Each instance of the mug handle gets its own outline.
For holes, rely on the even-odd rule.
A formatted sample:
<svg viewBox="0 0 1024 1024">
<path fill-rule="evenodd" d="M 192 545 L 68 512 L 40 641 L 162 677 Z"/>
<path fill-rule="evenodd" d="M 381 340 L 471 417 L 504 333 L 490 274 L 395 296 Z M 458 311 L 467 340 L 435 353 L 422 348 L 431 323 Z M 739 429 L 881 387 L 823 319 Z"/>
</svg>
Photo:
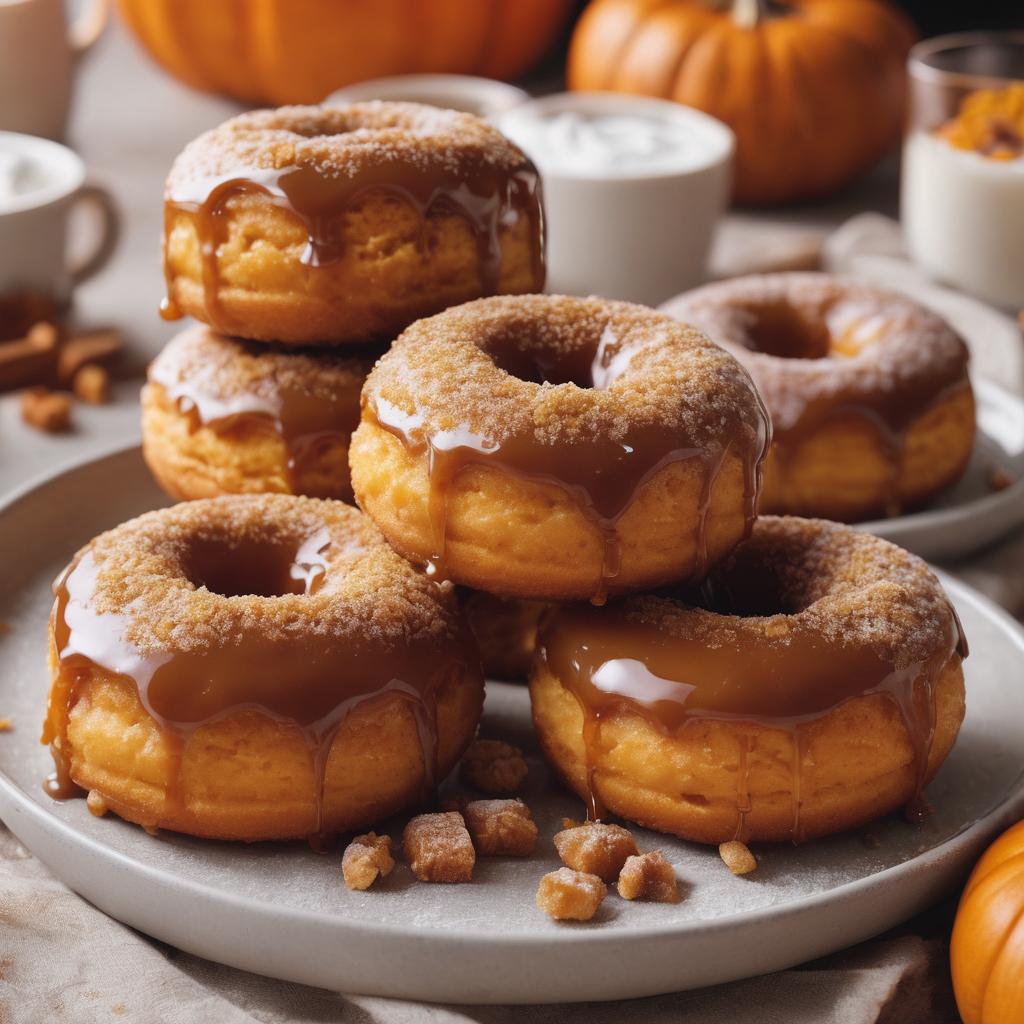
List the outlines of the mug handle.
<svg viewBox="0 0 1024 1024">
<path fill-rule="evenodd" d="M 107 24 L 109 12 L 109 0 L 87 0 L 82 10 L 69 26 L 69 42 L 72 52 L 76 59 L 82 57 L 98 40 Z"/>
<path fill-rule="evenodd" d="M 97 185 L 85 184 L 73 198 L 73 204 L 91 205 L 100 214 L 101 228 L 100 235 L 92 253 L 69 267 L 69 273 L 73 283 L 77 285 L 96 274 L 104 267 L 115 250 L 120 231 L 120 219 L 113 199 L 107 190 Z"/>
</svg>

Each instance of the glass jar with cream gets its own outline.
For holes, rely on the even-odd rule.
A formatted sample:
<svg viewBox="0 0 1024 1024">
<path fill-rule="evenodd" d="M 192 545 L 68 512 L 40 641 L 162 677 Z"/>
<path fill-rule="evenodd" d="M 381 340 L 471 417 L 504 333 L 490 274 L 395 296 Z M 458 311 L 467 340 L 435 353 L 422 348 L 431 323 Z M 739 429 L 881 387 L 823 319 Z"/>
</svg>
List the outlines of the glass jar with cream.
<svg viewBox="0 0 1024 1024">
<path fill-rule="evenodd" d="M 910 55 L 911 117 L 904 148 L 900 214 L 908 248 L 914 261 L 933 276 L 999 306 L 1016 309 L 1024 308 L 1024 32 L 1016 33 L 971 33 L 941 37 L 918 44 Z"/>
</svg>

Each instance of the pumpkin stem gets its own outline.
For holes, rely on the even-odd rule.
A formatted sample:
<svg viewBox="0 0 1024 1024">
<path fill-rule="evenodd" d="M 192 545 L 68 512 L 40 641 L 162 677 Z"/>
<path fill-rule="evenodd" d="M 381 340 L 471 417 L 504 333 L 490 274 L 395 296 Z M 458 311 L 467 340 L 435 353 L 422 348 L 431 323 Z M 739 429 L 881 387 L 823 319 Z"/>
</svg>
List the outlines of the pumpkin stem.
<svg viewBox="0 0 1024 1024">
<path fill-rule="evenodd" d="M 764 14 L 762 0 L 733 0 L 731 7 L 731 16 L 733 21 L 740 29 L 752 29 L 758 26 Z"/>
</svg>

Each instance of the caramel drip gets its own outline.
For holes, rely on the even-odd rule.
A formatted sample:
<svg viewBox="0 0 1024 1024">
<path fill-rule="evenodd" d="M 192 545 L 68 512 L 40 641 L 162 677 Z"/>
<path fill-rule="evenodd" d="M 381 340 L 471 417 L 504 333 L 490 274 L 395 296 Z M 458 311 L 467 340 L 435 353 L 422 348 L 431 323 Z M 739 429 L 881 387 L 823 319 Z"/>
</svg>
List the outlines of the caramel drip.
<svg viewBox="0 0 1024 1024">
<path fill-rule="evenodd" d="M 225 240 L 225 209 L 232 198 L 249 193 L 259 193 L 303 223 L 308 241 L 300 262 L 311 268 L 330 266 L 343 258 L 347 213 L 372 193 L 394 196 L 409 204 L 421 218 L 417 244 L 422 252 L 427 248 L 427 218 L 437 215 L 459 215 L 468 223 L 477 244 L 482 295 L 497 294 L 502 266 L 501 234 L 526 216 L 529 220 L 534 280 L 542 282 L 544 264 L 539 175 L 530 163 L 509 171 L 481 157 L 467 167 L 424 166 L 411 162 L 389 161 L 356 169 L 354 173 L 331 176 L 310 165 L 281 168 L 244 168 L 212 178 L 201 179 L 165 198 L 165 275 L 168 296 L 160 310 L 165 319 L 176 319 L 182 314 L 173 299 L 174 274 L 167 259 L 166 240 L 175 219 L 182 213 L 192 220 L 200 246 L 205 307 L 213 327 L 230 334 L 233 327 L 220 302 L 219 248 Z"/>
<path fill-rule="evenodd" d="M 589 815 L 600 818 L 603 810 L 595 781 L 602 717 L 624 710 L 635 713 L 666 735 L 678 735 L 693 723 L 710 720 L 749 722 L 787 732 L 792 742 L 793 840 L 802 840 L 803 765 L 807 726 L 846 702 L 866 694 L 881 693 L 897 706 L 913 750 L 917 794 L 923 789 L 935 730 L 934 685 L 951 654 L 967 655 L 956 613 L 950 608 L 947 646 L 926 660 L 898 667 L 891 656 L 862 646 L 839 646 L 800 626 L 792 628 L 786 643 L 742 650 L 729 645 L 712 647 L 695 639 L 674 636 L 647 623 L 635 621 L 620 606 L 599 611 L 584 605 L 562 608 L 543 628 L 537 649 L 544 665 L 575 697 L 583 712 L 583 739 L 587 765 Z M 737 754 L 737 838 L 744 838 L 749 803 L 751 737 L 743 736 Z"/>
<path fill-rule="evenodd" d="M 689 446 L 678 430 L 659 423 L 629 423 L 617 438 L 597 437 L 582 443 L 540 440 L 530 424 L 497 440 L 480 434 L 464 424 L 444 429 L 430 429 L 421 413 L 407 413 L 379 396 L 367 401 L 364 391 L 364 418 L 395 436 L 411 451 L 426 455 L 429 480 L 428 510 L 433 538 L 432 549 L 425 559 L 429 575 L 445 578 L 447 496 L 458 474 L 470 466 L 488 466 L 521 478 L 553 484 L 571 496 L 588 520 L 601 532 L 603 561 L 591 600 L 594 605 L 603 604 L 622 564 L 617 524 L 646 483 L 671 463 L 693 459 L 700 461 L 704 483 L 696 529 L 696 555 L 693 579 L 701 578 L 707 570 L 706 525 L 713 489 L 732 441 L 724 437 L 720 446 L 706 450 Z M 594 346 L 563 353 L 510 350 L 491 353 L 497 364 L 521 380 L 607 389 L 629 363 L 627 359 L 609 354 L 615 340 L 608 331 Z M 745 468 L 747 534 L 754 520 L 767 437 L 763 435 L 757 456 Z"/>
<path fill-rule="evenodd" d="M 181 766 L 195 731 L 233 712 L 252 710 L 301 732 L 309 751 L 315 784 L 315 816 L 309 835 L 322 837 L 325 825 L 324 789 L 327 764 L 334 736 L 348 714 L 359 705 L 395 696 L 407 701 L 415 717 L 424 764 L 424 796 L 435 788 L 437 767 L 436 696 L 444 682 L 470 662 L 468 654 L 449 654 L 450 641 L 431 639 L 391 642 L 370 635 L 357 640 L 309 633 L 288 642 L 228 639 L 221 648 L 146 654 L 129 640 L 124 615 L 95 612 L 90 606 L 98 570 L 89 550 L 54 583 L 55 604 L 50 618 L 58 664 L 51 690 L 42 741 L 51 745 L 56 771 L 44 788 L 56 799 L 74 795 L 67 725 L 82 683 L 98 670 L 119 676 L 133 685 L 144 708 L 161 729 L 172 759 L 166 790 L 167 812 L 183 809 L 188 798 L 181 781 Z M 198 542 L 192 558 L 209 589 L 231 594 L 317 593 L 327 571 L 330 537 L 324 528 L 308 538 L 295 550 L 255 545 L 232 548 L 211 543 L 206 550 Z"/>
<path fill-rule="evenodd" d="M 287 453 L 287 471 L 289 486 L 294 493 L 301 493 L 303 475 L 315 467 L 325 446 L 340 441 L 347 444 L 359 421 L 359 395 L 362 385 L 354 380 L 350 387 L 328 394 L 314 395 L 301 389 L 277 387 L 272 395 L 241 394 L 222 399 L 204 392 L 195 382 L 154 375 L 152 379 L 164 389 L 168 397 L 189 420 L 189 431 L 194 432 L 202 426 L 224 434 L 238 430 L 271 428 L 280 436 Z"/>
</svg>

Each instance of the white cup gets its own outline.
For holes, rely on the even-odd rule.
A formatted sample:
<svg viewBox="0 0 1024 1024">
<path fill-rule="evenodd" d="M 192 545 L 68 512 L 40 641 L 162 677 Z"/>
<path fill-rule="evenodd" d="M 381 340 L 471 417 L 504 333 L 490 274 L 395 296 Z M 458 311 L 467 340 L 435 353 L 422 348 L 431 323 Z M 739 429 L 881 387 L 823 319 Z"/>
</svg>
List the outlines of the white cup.
<svg viewBox="0 0 1024 1024">
<path fill-rule="evenodd" d="M 115 247 L 118 231 L 118 219 L 112 199 L 103 188 L 86 183 L 85 165 L 73 151 L 58 143 L 28 135 L 0 131 L 0 296 L 28 293 L 49 297 L 60 306 L 69 303 L 73 286 L 97 273 L 106 263 Z M 73 208 L 84 205 L 94 208 L 100 228 L 87 254 L 70 260 L 67 251 L 68 223 Z"/>
<path fill-rule="evenodd" d="M 714 230 L 729 201 L 735 137 L 725 124 L 701 112 L 669 101 L 608 93 L 569 92 L 535 99 L 496 117 L 495 124 L 532 157 L 541 172 L 547 229 L 547 290 L 554 293 L 594 294 L 654 305 L 703 280 Z M 572 136 L 564 130 L 567 113 L 584 134 Z"/>
<path fill-rule="evenodd" d="M 373 79 L 353 84 L 336 91 L 324 100 L 325 105 L 335 105 L 372 100 L 409 101 L 458 110 L 489 118 L 528 100 L 530 95 L 518 87 L 497 80 L 467 75 L 445 74 L 409 74 Z"/>
<path fill-rule="evenodd" d="M 106 22 L 108 5 L 107 0 L 86 0 L 79 15 L 69 27 L 65 11 L 65 0 L 0 0 L 0 130 L 14 131 L 56 139 L 63 139 L 70 103 L 73 70 L 77 61 L 97 40 Z"/>
</svg>

